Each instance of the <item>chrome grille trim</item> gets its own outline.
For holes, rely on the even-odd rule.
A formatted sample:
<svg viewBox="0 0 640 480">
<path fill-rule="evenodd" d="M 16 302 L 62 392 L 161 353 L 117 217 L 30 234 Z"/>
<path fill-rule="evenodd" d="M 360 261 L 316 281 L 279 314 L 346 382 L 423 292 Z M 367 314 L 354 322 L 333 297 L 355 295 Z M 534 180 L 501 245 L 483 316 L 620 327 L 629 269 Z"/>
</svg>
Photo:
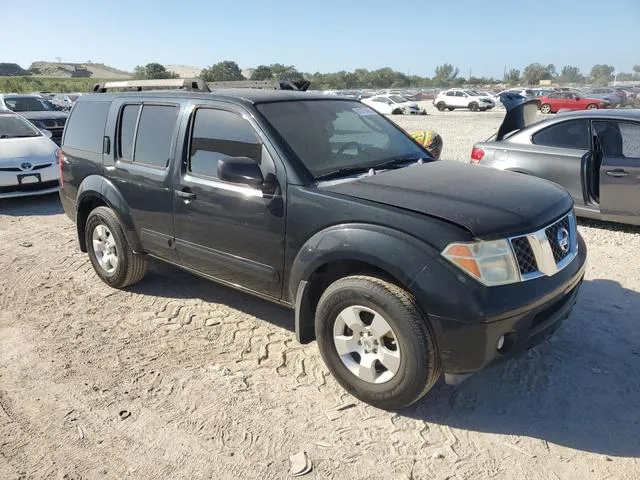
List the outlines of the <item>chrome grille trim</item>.
<svg viewBox="0 0 640 480">
<path fill-rule="evenodd" d="M 517 239 L 526 239 L 534 255 L 536 263 L 537 270 L 529 273 L 521 273 L 521 280 L 526 281 L 546 276 L 551 276 L 562 270 L 576 257 L 578 252 L 577 231 L 577 226 L 575 214 L 573 211 L 549 225 L 532 233 L 512 237 L 508 238 L 516 259 L 520 267 L 520 261 L 514 248 L 513 241 Z M 557 262 L 556 261 L 547 235 L 547 231 L 566 219 L 568 220 L 569 228 L 569 251 L 564 258 Z"/>
</svg>

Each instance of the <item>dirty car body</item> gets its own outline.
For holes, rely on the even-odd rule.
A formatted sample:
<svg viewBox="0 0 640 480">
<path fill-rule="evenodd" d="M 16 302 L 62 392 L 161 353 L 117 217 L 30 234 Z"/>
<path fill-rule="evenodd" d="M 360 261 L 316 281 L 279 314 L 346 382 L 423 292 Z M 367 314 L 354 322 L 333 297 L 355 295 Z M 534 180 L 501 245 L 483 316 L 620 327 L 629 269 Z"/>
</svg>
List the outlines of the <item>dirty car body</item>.
<svg viewBox="0 0 640 480">
<path fill-rule="evenodd" d="M 359 101 L 295 92 L 221 90 L 213 93 L 175 92 L 106 93 L 81 97 L 73 108 L 63 144 L 63 186 L 60 194 L 66 214 L 76 223 L 81 250 L 87 251 L 100 278 L 117 287 L 143 278 L 143 258 L 152 256 L 207 278 L 293 308 L 296 337 L 303 343 L 316 339 L 326 364 L 341 385 L 357 397 L 381 408 L 396 409 L 414 402 L 433 386 L 441 373 L 453 375 L 476 372 L 494 361 L 510 357 L 546 338 L 570 313 L 583 279 L 586 248 L 575 226 L 572 198 L 562 188 L 540 179 L 435 160 L 395 124 Z M 111 266 L 118 272 L 124 262 L 134 262 L 137 270 L 122 275 L 123 282 L 106 273 Z M 167 132 L 162 148 L 144 136 L 160 128 Z M 139 124 L 136 141 L 126 131 L 130 124 Z M 124 249 L 131 257 L 118 256 L 117 268 L 109 261 Z M 104 239 L 107 226 L 115 235 Z"/>
</svg>

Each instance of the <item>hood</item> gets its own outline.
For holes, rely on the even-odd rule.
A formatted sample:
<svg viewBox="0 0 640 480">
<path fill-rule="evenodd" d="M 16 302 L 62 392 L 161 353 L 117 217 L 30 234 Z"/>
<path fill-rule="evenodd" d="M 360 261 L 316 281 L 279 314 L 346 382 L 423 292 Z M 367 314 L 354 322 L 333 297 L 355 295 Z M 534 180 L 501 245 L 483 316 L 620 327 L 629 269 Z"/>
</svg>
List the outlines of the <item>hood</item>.
<svg viewBox="0 0 640 480">
<path fill-rule="evenodd" d="M 49 161 L 53 161 L 57 145 L 44 135 L 41 136 L 25 138 L 14 138 L 0 139 L 0 162 L 5 164 L 14 160 L 23 159 L 29 159 L 36 160 L 45 158 Z"/>
<path fill-rule="evenodd" d="M 500 141 L 508 134 L 526 127 L 530 125 L 536 121 L 536 116 L 538 108 L 539 100 L 526 98 L 518 93 L 510 92 L 503 92 L 498 96 L 506 109 L 506 114 L 496 136 L 495 140 Z"/>
<path fill-rule="evenodd" d="M 29 120 L 59 119 L 67 119 L 69 114 L 64 112 L 58 111 L 34 111 L 32 112 L 18 112 L 20 115 Z"/>
<path fill-rule="evenodd" d="M 507 236 L 535 230 L 559 217 L 571 209 L 574 202 L 565 190 L 553 183 L 533 177 L 450 161 L 439 161 L 389 171 L 347 182 L 331 185 L 320 185 L 319 189 L 343 195 L 386 204 L 442 219 L 461 226 L 477 237 L 486 238 Z"/>
</svg>

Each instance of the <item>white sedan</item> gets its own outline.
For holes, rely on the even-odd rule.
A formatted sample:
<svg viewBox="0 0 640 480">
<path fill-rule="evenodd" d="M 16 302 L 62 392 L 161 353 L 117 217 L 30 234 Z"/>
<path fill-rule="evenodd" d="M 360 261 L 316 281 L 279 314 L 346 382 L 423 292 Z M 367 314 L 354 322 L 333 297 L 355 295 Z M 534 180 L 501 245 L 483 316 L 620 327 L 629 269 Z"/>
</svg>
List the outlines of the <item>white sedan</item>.
<svg viewBox="0 0 640 480">
<path fill-rule="evenodd" d="M 375 110 L 382 114 L 426 114 L 425 110 L 421 110 L 416 102 L 412 102 L 399 95 L 393 94 L 388 94 L 386 95 L 377 95 L 361 100 L 361 101 Z"/>
<path fill-rule="evenodd" d="M 20 115 L 7 111 L 0 111 L 0 199 L 6 198 L 53 193 L 59 190 L 59 169 L 57 163 L 57 155 L 58 147 L 49 137 L 48 133 L 39 130 Z"/>
</svg>

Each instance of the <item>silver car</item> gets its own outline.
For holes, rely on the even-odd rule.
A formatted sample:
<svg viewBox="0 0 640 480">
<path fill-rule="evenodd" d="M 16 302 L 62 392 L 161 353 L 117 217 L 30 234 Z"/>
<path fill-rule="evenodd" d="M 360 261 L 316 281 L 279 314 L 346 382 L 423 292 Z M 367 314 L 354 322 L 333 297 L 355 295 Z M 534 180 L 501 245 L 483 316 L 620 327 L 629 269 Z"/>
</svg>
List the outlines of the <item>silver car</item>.
<svg viewBox="0 0 640 480">
<path fill-rule="evenodd" d="M 0 111 L 0 199 L 14 197 L 45 194 L 57 192 L 59 188 L 59 168 L 57 162 L 57 145 L 49 139 L 50 132 L 42 132 L 21 116 L 12 112 Z"/>
<path fill-rule="evenodd" d="M 540 177 L 556 183 L 568 190 L 574 200 L 577 215 L 597 219 L 640 225 L 640 110 L 592 110 L 562 113 L 556 116 L 535 122 L 536 103 L 523 100 L 509 106 L 504 122 L 499 132 L 487 141 L 475 144 L 471 154 L 471 163 Z"/>
</svg>

